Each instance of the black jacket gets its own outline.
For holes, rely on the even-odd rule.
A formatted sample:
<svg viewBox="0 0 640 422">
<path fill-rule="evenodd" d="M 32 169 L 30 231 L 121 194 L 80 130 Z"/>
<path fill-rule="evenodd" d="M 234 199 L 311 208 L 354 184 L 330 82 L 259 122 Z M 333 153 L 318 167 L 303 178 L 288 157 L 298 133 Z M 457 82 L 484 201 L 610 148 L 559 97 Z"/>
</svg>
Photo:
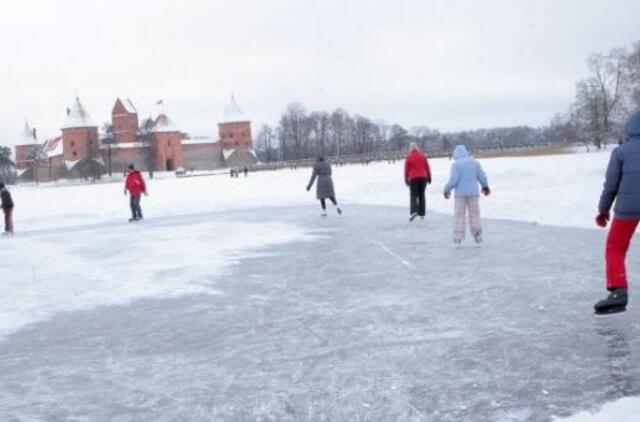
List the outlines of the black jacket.
<svg viewBox="0 0 640 422">
<path fill-rule="evenodd" d="M 1 203 L 1 207 L 4 209 L 13 208 L 14 204 L 10 193 L 6 188 L 2 188 L 0 191 Z"/>
</svg>

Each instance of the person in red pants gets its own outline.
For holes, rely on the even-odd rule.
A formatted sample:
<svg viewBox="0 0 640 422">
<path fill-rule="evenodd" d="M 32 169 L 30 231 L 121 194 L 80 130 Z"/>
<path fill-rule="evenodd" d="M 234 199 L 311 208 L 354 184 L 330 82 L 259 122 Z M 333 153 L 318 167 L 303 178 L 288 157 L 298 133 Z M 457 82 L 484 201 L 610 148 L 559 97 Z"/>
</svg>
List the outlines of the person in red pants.
<svg viewBox="0 0 640 422">
<path fill-rule="evenodd" d="M 605 228 L 610 218 L 610 210 L 615 200 L 614 217 L 607 237 L 605 254 L 606 266 L 606 288 L 610 292 L 607 298 L 597 302 L 594 307 L 597 314 L 621 312 L 625 310 L 628 302 L 628 286 L 625 259 L 631 240 L 640 220 L 640 111 L 629 119 L 625 126 L 626 140 L 623 144 L 612 151 L 606 174 L 606 178 L 599 204 L 599 213 L 596 218 L 596 224 Z"/>
</svg>

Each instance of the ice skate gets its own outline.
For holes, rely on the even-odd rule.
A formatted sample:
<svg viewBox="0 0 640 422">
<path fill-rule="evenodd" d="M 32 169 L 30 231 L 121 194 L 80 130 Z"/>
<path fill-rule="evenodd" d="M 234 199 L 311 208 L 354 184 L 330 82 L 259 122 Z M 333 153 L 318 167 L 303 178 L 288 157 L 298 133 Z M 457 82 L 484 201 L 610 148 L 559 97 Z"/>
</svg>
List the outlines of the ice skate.
<svg viewBox="0 0 640 422">
<path fill-rule="evenodd" d="M 342 211 L 340 207 L 337 207 L 337 212 L 340 216 L 342 213 Z"/>
<path fill-rule="evenodd" d="M 324 209 L 322 212 L 321 210 L 321 217 L 327 217 L 327 213 Z"/>
<path fill-rule="evenodd" d="M 607 298 L 599 301 L 594 305 L 595 313 L 600 315 L 605 314 L 610 314 L 612 313 L 625 312 L 628 301 L 628 296 L 626 288 L 619 288 L 612 291 Z"/>
<path fill-rule="evenodd" d="M 483 243 L 483 239 L 481 234 L 479 233 L 475 235 L 474 234 L 474 239 L 476 244 L 479 245 Z"/>
<path fill-rule="evenodd" d="M 409 220 L 411 223 L 417 216 L 418 218 L 418 213 L 417 212 L 411 213 Z"/>
</svg>

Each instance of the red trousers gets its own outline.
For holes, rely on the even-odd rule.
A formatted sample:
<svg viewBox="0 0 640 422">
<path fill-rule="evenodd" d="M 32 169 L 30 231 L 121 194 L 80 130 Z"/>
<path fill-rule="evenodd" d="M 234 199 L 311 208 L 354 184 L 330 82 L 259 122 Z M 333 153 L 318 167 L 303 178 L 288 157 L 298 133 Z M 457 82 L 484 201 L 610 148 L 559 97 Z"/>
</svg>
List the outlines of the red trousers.
<svg viewBox="0 0 640 422">
<path fill-rule="evenodd" d="M 607 288 L 609 290 L 628 287 L 626 274 L 625 259 L 630 243 L 632 237 L 639 223 L 639 220 L 614 219 L 611 225 L 606 244 L 606 266 Z"/>
</svg>

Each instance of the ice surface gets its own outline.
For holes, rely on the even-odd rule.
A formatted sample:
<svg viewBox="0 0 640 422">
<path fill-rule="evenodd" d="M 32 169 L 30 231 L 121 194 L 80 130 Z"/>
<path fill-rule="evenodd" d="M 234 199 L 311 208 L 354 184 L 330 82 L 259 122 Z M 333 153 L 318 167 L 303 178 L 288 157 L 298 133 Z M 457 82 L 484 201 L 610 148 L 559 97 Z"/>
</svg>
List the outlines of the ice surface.
<svg viewBox="0 0 640 422">
<path fill-rule="evenodd" d="M 26 185 L 11 187 L 16 204 L 16 238 L 0 239 L 0 335 L 0 420 L 188 421 L 550 421 L 555 417 L 588 422 L 634 416 L 638 399 L 618 400 L 640 394 L 639 325 L 635 316 L 636 290 L 632 290 L 629 312 L 603 319 L 592 316 L 592 302 L 603 295 L 604 230 L 591 229 L 608 153 L 482 160 L 494 194 L 481 200 L 482 215 L 503 220 L 485 220 L 485 246 L 451 248 L 451 217 L 430 211 L 451 212 L 452 204 L 440 197 L 450 161 L 431 160 L 435 183 L 429 187 L 427 221 L 408 223 L 401 163 L 334 168 L 334 180 L 345 214 L 321 219 L 313 194 L 305 191 L 310 169 L 251 173 L 248 178 L 208 177 L 177 180 L 165 173 L 148 182 L 150 195 L 142 201 L 147 220 L 139 225 L 126 223 L 128 205 L 120 183 Z M 628 256 L 629 273 L 637 274 L 640 267 L 635 246 Z"/>
<path fill-rule="evenodd" d="M 59 230 L 55 229 L 30 232 L 8 240 L 2 245 L 0 275 L 0 337 L 22 328 L 25 324 L 48 318 L 59 312 L 93 308 L 97 306 L 120 304 L 143 298 L 173 297 L 193 293 L 218 293 L 208 287 L 210 279 L 243 257 L 249 256 L 266 247 L 305 238 L 305 231 L 293 224 L 282 222 L 269 222 L 253 223 L 211 221 L 206 215 L 193 215 L 178 218 L 134 223 L 121 222 Z"/>
<path fill-rule="evenodd" d="M 591 315 L 592 301 L 602 293 L 602 231 L 549 227 L 505 221 L 485 220 L 486 244 L 482 247 L 451 248 L 451 218 L 430 213 L 424 222 L 407 223 L 405 208 L 347 205 L 341 218 L 331 208 L 329 217 L 321 220 L 317 206 L 273 208 L 267 212 L 243 211 L 202 215 L 199 224 L 222 226 L 236 222 L 255 225 L 284 221 L 319 235 L 314 239 L 270 246 L 269 254 L 240 259 L 239 264 L 200 280 L 199 286 L 217 293 L 137 300 L 126 304 L 62 313 L 11 335 L 0 346 L 0 420 L 40 420 L 339 421 L 546 421 L 640 392 L 640 362 L 634 352 L 640 345 L 640 329 L 634 310 L 611 318 L 597 318 Z M 83 259 L 95 254 L 96 273 L 127 278 L 126 271 L 117 269 L 113 259 L 126 261 L 135 248 L 158 256 L 155 251 L 173 240 L 215 235 L 186 218 L 158 217 L 154 227 L 125 225 L 126 232 L 106 226 L 89 228 L 93 238 L 105 236 L 105 242 L 120 244 L 128 253 L 112 259 L 113 248 L 86 248 L 76 253 Z M 63 230 L 31 234 L 35 238 L 74 244 L 73 231 Z M 137 248 L 129 241 L 147 232 L 160 243 Z M 204 257 L 200 253 L 187 261 L 196 266 Z M 630 266 L 638 268 L 638 256 L 631 252 Z M 179 283 L 163 277 L 155 277 L 160 283 Z M 131 272 L 126 282 L 135 282 L 137 272 Z M 186 281 L 189 270 L 174 277 Z M 241 235 L 252 236 L 252 230 L 243 230 Z M 640 300 L 632 290 L 631 302 Z"/>
</svg>

